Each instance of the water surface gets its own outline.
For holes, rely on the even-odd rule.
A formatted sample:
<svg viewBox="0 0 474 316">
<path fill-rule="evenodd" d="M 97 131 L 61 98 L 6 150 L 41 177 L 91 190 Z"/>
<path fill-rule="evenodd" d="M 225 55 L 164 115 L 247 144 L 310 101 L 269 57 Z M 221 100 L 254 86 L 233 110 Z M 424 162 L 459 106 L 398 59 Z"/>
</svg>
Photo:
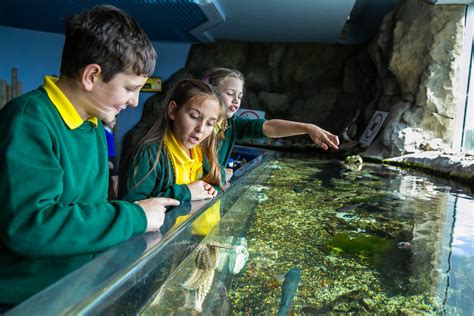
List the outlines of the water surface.
<svg viewBox="0 0 474 316">
<path fill-rule="evenodd" d="M 474 201 L 472 192 L 448 181 L 383 165 L 365 164 L 360 168 L 347 166 L 337 161 L 322 161 L 315 159 L 296 159 L 283 157 L 258 166 L 252 173 L 253 180 L 241 183 L 222 198 L 220 223 L 199 243 L 229 246 L 246 243 L 249 255 L 248 260 L 242 270 L 231 272 L 228 255 L 221 247 L 215 269 L 210 261 L 206 284 L 205 298 L 199 306 L 205 314 L 278 314 L 285 274 L 296 267 L 302 272 L 289 312 L 298 314 L 353 313 L 374 314 L 431 314 L 472 315 L 474 295 L 472 281 L 474 273 Z M 183 289 L 183 285 L 197 269 L 197 247 L 168 277 L 151 305 L 144 310 L 144 314 L 177 313 L 192 309 L 198 293 Z"/>
</svg>

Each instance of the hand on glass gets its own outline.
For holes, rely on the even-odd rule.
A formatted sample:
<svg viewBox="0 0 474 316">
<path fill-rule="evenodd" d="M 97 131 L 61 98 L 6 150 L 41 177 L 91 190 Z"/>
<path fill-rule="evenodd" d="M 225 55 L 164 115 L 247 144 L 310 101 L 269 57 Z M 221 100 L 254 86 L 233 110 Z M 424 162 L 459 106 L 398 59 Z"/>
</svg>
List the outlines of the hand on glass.
<svg viewBox="0 0 474 316">
<path fill-rule="evenodd" d="M 233 175 L 233 169 L 229 168 L 225 168 L 226 178 L 226 182 L 230 181 L 230 180 Z"/>
<path fill-rule="evenodd" d="M 191 199 L 192 201 L 196 200 L 211 199 L 217 196 L 217 191 L 212 185 L 200 180 L 196 181 L 187 185 L 191 193 Z"/>
<path fill-rule="evenodd" d="M 142 207 L 145 213 L 147 220 L 147 225 L 146 232 L 154 231 L 158 231 L 164 222 L 165 214 L 166 210 L 166 206 L 175 206 L 181 203 L 177 200 L 169 198 L 151 198 L 149 199 L 142 200 L 135 202 L 135 203 Z"/>
</svg>

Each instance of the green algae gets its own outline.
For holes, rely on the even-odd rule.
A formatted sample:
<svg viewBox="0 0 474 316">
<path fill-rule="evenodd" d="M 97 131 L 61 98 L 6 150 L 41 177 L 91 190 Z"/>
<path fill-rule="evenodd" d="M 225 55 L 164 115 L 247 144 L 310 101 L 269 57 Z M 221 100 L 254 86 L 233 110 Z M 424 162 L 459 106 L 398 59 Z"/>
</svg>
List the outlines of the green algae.
<svg viewBox="0 0 474 316">
<path fill-rule="evenodd" d="M 381 238 L 376 236 L 364 235 L 360 235 L 353 237 L 349 236 L 346 234 L 336 234 L 328 243 L 331 247 L 335 247 L 340 249 L 347 253 L 355 255 L 363 255 L 372 257 L 379 255 L 383 255 L 392 250 L 397 246 L 391 241 L 390 241 L 385 238 Z"/>
<path fill-rule="evenodd" d="M 213 314 L 217 306 L 228 306 L 225 315 L 272 315 L 278 313 L 285 273 L 293 268 L 301 269 L 301 278 L 289 314 L 303 315 L 324 314 L 425 315 L 444 313 L 438 294 L 442 279 L 440 266 L 441 240 L 446 208 L 446 194 L 435 190 L 429 181 L 393 167 L 366 163 L 360 168 L 352 168 L 339 161 L 300 160 L 288 158 L 280 158 L 267 165 L 259 166 L 255 181 L 248 182 L 230 203 L 224 203 L 223 216 L 217 228 L 201 242 L 217 241 L 231 245 L 235 243 L 235 238 L 245 236 L 248 246 L 249 260 L 239 274 L 231 275 L 224 270 L 217 271 L 209 296 L 204 303 L 203 314 Z M 177 285 L 169 286 L 167 299 L 150 309 L 150 314 L 184 314 L 181 310 L 183 295 Z M 184 263 L 176 270 L 176 280 L 187 277 Z M 227 289 L 223 295 L 217 294 L 223 287 Z M 455 297 L 470 297 L 463 292 Z"/>
<path fill-rule="evenodd" d="M 234 311 L 246 314 L 276 314 L 281 291 L 281 275 L 290 268 L 297 267 L 302 270 L 301 281 L 293 305 L 293 314 L 360 313 L 423 314 L 436 312 L 436 303 L 431 284 L 433 280 L 431 261 L 421 263 L 412 271 L 411 260 L 413 253 L 412 249 L 401 250 L 397 246 L 398 242 L 411 239 L 415 220 L 412 215 L 407 215 L 404 199 L 397 196 L 389 189 L 385 190 L 388 181 L 399 182 L 397 174 L 391 173 L 380 166 L 370 171 L 345 168 L 340 162 L 322 163 L 317 161 L 282 158 L 278 162 L 267 182 L 260 184 L 268 188 L 265 192 L 269 200 L 261 201 L 255 210 L 254 219 L 247 233 L 250 256 L 249 262 L 240 275 L 234 278 L 229 295 Z"/>
</svg>

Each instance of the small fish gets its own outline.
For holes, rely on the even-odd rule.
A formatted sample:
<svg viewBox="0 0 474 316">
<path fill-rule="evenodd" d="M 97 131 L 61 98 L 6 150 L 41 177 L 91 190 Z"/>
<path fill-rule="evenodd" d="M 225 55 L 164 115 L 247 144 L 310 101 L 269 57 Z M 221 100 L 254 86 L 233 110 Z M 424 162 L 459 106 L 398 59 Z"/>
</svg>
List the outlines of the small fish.
<svg viewBox="0 0 474 316">
<path fill-rule="evenodd" d="M 286 274 L 282 286 L 282 291 L 280 305 L 278 313 L 278 316 L 282 316 L 286 315 L 290 309 L 292 301 L 297 290 L 300 279 L 301 274 L 301 270 L 298 268 L 291 268 Z"/>
<path fill-rule="evenodd" d="M 399 249 L 411 249 L 413 248 L 413 244 L 411 242 L 405 241 L 401 241 L 403 242 L 399 242 L 397 245 Z"/>
<path fill-rule="evenodd" d="M 296 193 L 301 193 L 305 190 L 300 187 L 296 186 L 294 188 L 293 186 L 293 191 Z"/>
</svg>

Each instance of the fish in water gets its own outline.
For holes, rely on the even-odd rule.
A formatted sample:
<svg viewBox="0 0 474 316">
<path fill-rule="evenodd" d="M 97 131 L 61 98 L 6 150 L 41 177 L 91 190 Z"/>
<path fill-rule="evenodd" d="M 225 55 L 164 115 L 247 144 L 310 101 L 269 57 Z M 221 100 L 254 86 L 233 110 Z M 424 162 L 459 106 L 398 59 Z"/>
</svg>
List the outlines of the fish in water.
<svg viewBox="0 0 474 316">
<path fill-rule="evenodd" d="M 287 315 L 292 303 L 293 298 L 296 293 L 299 282 L 300 281 L 301 271 L 299 268 L 291 268 L 286 274 L 282 286 L 282 291 L 280 305 L 278 313 L 278 316 L 282 316 Z"/>
<path fill-rule="evenodd" d="M 401 241 L 403 242 L 399 242 L 397 245 L 399 249 L 413 249 L 414 247 L 413 243 L 412 243 L 408 241 Z"/>
</svg>

